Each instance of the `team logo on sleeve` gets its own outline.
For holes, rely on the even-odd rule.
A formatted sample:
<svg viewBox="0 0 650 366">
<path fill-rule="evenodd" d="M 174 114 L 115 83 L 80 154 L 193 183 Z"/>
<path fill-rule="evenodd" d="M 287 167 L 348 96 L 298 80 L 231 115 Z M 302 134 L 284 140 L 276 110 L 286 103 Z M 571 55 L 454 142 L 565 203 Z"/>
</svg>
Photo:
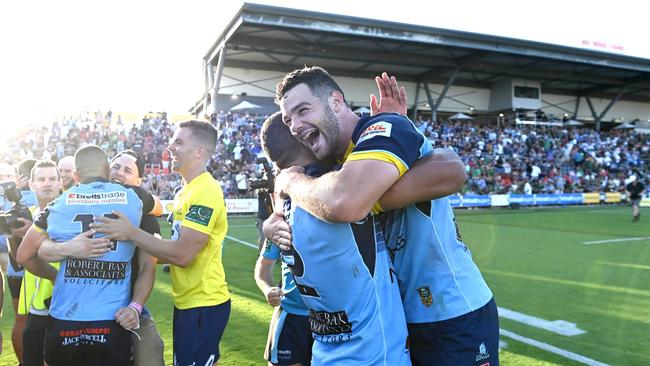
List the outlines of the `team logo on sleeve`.
<svg viewBox="0 0 650 366">
<path fill-rule="evenodd" d="M 188 221 L 190 221 L 206 226 L 208 226 L 210 220 L 214 209 L 205 206 L 199 205 L 191 205 L 185 217 Z"/>
<path fill-rule="evenodd" d="M 432 296 L 430 290 L 428 286 L 424 286 L 417 289 L 422 304 L 428 307 L 432 305 Z"/>
<path fill-rule="evenodd" d="M 392 124 L 384 121 L 380 121 L 373 124 L 366 128 L 361 134 L 357 141 L 357 145 L 364 141 L 374 137 L 379 136 L 390 137 L 391 135 Z"/>
</svg>

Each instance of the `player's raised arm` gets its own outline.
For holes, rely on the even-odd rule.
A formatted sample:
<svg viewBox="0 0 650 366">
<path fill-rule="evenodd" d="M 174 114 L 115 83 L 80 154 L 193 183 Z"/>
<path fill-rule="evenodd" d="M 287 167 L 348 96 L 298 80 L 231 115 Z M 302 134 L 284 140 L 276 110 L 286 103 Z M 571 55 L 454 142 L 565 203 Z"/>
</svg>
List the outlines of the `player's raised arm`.
<svg viewBox="0 0 650 366">
<path fill-rule="evenodd" d="M 375 79 L 380 95 L 379 101 L 374 93 L 370 95 L 370 100 L 371 114 L 373 115 L 386 112 L 392 112 L 407 115 L 407 100 L 405 88 L 398 85 L 397 80 L 394 75 L 389 77 L 385 71 L 381 76 L 376 76 Z"/>
</svg>

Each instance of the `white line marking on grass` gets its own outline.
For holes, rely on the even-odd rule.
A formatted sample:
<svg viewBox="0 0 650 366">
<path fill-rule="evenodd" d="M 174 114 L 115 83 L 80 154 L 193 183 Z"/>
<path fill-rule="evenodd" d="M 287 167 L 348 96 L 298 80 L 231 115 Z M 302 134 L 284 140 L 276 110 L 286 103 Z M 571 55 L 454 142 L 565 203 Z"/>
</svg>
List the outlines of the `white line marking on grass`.
<svg viewBox="0 0 650 366">
<path fill-rule="evenodd" d="M 499 350 L 506 349 L 508 347 L 508 343 L 501 339 L 499 341 L 499 347 L 498 345 Z"/>
<path fill-rule="evenodd" d="M 566 336 L 573 336 L 586 333 L 587 332 L 577 327 L 576 324 L 563 320 L 557 320 L 551 321 L 536 317 L 521 313 L 501 307 L 498 307 L 498 312 L 500 317 L 515 321 L 534 327 L 546 330 L 558 334 Z"/>
<path fill-rule="evenodd" d="M 499 333 L 503 336 L 513 339 L 532 346 L 541 349 L 561 356 L 590 366 L 608 366 L 608 364 L 603 363 L 578 354 L 553 346 L 546 343 L 525 337 L 504 329 L 500 329 Z"/>
<path fill-rule="evenodd" d="M 254 249 L 258 249 L 258 246 L 253 244 L 236 238 L 228 235 L 226 235 L 226 238 L 233 241 L 246 246 L 250 247 Z"/>
<path fill-rule="evenodd" d="M 650 236 L 646 237 L 634 237 L 615 239 L 604 240 L 594 241 L 588 241 L 581 243 L 586 245 L 597 244 L 612 243 L 629 241 L 650 240 Z"/>
</svg>

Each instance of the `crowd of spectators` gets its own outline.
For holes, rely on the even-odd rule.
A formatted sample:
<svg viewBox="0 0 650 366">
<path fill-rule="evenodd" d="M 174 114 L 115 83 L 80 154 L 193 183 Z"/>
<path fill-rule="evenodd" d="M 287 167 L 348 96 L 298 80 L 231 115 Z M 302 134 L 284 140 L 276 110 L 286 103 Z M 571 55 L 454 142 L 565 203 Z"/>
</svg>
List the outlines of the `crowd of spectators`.
<svg viewBox="0 0 650 366">
<path fill-rule="evenodd" d="M 414 123 L 436 148 L 451 148 L 457 152 L 466 165 L 468 180 L 461 194 L 474 194 L 608 192 L 624 192 L 626 179 L 633 173 L 643 180 L 650 171 L 650 138 L 632 130 L 615 129 L 598 132 L 591 128 L 538 127 L 531 126 L 499 127 L 461 122 L 434 122 L 418 117 Z M 0 160 L 13 164 L 25 158 L 45 158 L 57 160 L 66 155 L 73 155 L 77 148 L 89 144 L 96 144 L 113 156 L 125 149 L 133 149 L 143 156 L 146 162 L 144 186 L 162 199 L 172 199 L 176 188 L 181 184 L 180 177 L 169 169 L 169 154 L 166 147 L 176 125 L 168 121 L 165 113 L 149 113 L 137 122 L 123 122 L 120 117 L 113 118 L 112 113 L 95 112 L 54 122 L 50 126 L 29 129 L 8 144 Z M 219 132 L 219 143 L 208 168 L 222 186 L 226 198 L 253 198 L 256 194 L 250 191 L 250 180 L 261 177 L 264 168 L 254 160 L 263 155 L 259 134 L 262 123 L 267 116 L 231 113 L 221 113 L 212 117 L 212 122 Z"/>
<path fill-rule="evenodd" d="M 505 194 L 607 192 L 624 192 L 626 181 L 633 174 L 644 181 L 650 171 L 650 140 L 648 136 L 631 129 L 613 129 L 599 132 L 591 128 L 542 127 L 532 126 L 502 127 L 473 125 L 466 122 L 433 122 L 417 118 L 415 124 L 436 148 L 453 148 L 465 163 L 469 179 L 464 188 L 464 194 Z"/>
</svg>

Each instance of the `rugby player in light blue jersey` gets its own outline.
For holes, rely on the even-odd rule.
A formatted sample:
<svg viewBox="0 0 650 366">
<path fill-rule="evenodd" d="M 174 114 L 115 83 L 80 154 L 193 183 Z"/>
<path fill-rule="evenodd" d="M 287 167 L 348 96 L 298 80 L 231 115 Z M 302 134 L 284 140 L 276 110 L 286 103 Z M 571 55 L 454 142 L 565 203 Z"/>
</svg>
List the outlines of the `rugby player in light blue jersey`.
<svg viewBox="0 0 650 366">
<path fill-rule="evenodd" d="M 392 277 L 392 267 L 384 239 L 381 222 L 370 216 L 360 222 L 335 224 L 326 222 L 291 204 L 291 199 L 284 200 L 284 214 L 291 226 L 294 234 L 294 245 L 291 251 L 283 254 L 284 266 L 291 268 L 291 274 L 284 278 L 283 288 L 295 282 L 296 292 L 303 296 L 301 302 L 308 310 L 308 324 L 313 335 L 312 364 L 319 365 L 352 364 L 367 365 L 410 365 L 408 352 L 406 323 L 396 281 Z M 282 122 L 280 113 L 276 113 L 267 119 L 262 128 L 262 143 L 267 156 L 280 168 L 297 164 L 304 167 L 306 173 L 316 176 L 321 175 L 322 169 L 310 150 L 296 140 Z M 279 343 L 292 344 L 297 348 L 296 342 L 279 339 Z M 272 364 L 286 364 L 277 359 L 269 359 Z M 309 365 L 303 358 L 291 361 Z M 331 168 L 333 164 L 324 163 L 324 167 Z M 287 319 L 294 324 L 298 321 Z"/>
<path fill-rule="evenodd" d="M 61 262 L 59 271 L 35 257 L 33 249 L 24 261 L 27 268 L 38 276 L 55 279 L 52 300 L 49 310 L 52 320 L 45 339 L 45 361 L 50 365 L 130 365 L 131 336 L 127 329 L 137 328 L 139 314 L 138 307 L 134 303 L 143 304 L 151 289 L 153 276 L 138 276 L 131 292 L 131 262 L 135 249 L 133 243 L 125 241 L 108 242 L 110 250 L 96 259 L 67 258 Z M 89 230 L 89 225 L 97 218 L 118 210 L 124 213 L 132 223 L 139 224 L 143 210 L 148 213 L 153 207 L 151 196 L 108 180 L 108 162 L 104 151 L 93 144 L 79 149 L 75 155 L 75 174 L 79 177 L 80 184 L 68 190 L 44 209 L 25 237 L 24 244 L 35 249 L 48 237 L 55 241 L 65 242 Z M 149 277 L 151 281 L 140 284 L 140 278 Z"/>
<path fill-rule="evenodd" d="M 324 69 L 317 67 L 297 70 L 287 75 L 277 88 L 276 97 L 283 115 L 283 120 L 299 140 L 311 149 L 319 160 L 334 157 L 344 162 L 340 170 L 315 178 L 302 174 L 296 169 L 289 169 L 279 175 L 276 184 L 276 191 L 291 196 L 293 201 L 309 213 L 331 222 L 354 222 L 362 219 L 373 209 L 377 211 L 393 208 L 376 204 L 381 196 L 411 168 L 416 161 L 432 154 L 431 144 L 408 119 L 398 114 L 386 113 L 364 118 L 356 116 L 347 104 L 342 90 Z M 453 213 L 446 198 L 431 201 L 431 197 L 423 196 L 413 202 L 426 202 L 395 213 L 390 227 L 391 247 L 395 257 L 395 265 L 409 325 L 412 359 L 415 364 L 430 365 L 498 365 L 498 316 L 492 294 L 473 261 L 456 228 Z M 384 86 L 393 82 L 383 74 Z M 297 235 L 294 229 L 292 233 L 295 246 Z"/>
<path fill-rule="evenodd" d="M 404 340 L 399 331 L 404 323 L 401 300 L 396 293 L 392 266 L 386 255 L 386 250 L 381 233 L 380 223 L 376 223 L 374 228 L 367 224 L 372 218 L 366 221 L 366 229 L 358 224 L 351 224 L 359 249 L 352 243 L 341 240 L 333 240 L 332 236 L 341 225 L 328 224 L 328 232 L 307 227 L 304 219 L 293 229 L 308 233 L 312 231 L 311 237 L 319 237 L 320 241 L 308 238 L 321 246 L 308 245 L 298 250 L 298 266 L 293 266 L 294 273 L 302 268 L 323 268 L 319 273 L 312 273 L 296 280 L 299 284 L 311 281 L 312 285 L 304 288 L 305 292 L 315 292 L 320 288 L 333 289 L 319 297 L 302 294 L 310 309 L 331 308 L 340 308 L 350 312 L 363 308 L 362 319 L 374 319 L 376 310 L 382 323 L 388 355 L 385 364 L 392 365 L 406 362 L 403 352 Z M 445 186 L 439 183 L 434 189 L 420 182 L 439 182 L 448 177 L 442 174 L 454 169 L 460 177 L 459 182 L 464 181 L 464 167 L 455 160 L 441 161 L 442 154 L 422 162 L 394 187 L 382 196 L 381 201 L 385 206 L 396 207 L 409 203 L 412 196 L 405 187 L 418 188 L 433 196 L 446 193 L 434 190 Z M 262 132 L 262 138 L 266 154 L 281 168 L 293 165 L 306 166 L 306 173 L 315 176 L 321 175 L 310 172 L 317 161 L 312 152 L 294 138 L 289 130 L 281 121 L 277 114 L 266 120 Z M 360 353 L 356 359 L 344 358 L 345 352 L 355 352 L 355 347 L 369 347 L 376 353 L 378 348 L 376 340 L 368 344 L 369 339 L 355 339 L 355 342 L 339 342 L 336 349 L 328 349 L 319 353 L 319 335 L 317 333 L 314 349 L 314 359 L 319 360 L 320 354 L 339 354 L 340 358 L 329 359 L 328 362 L 355 362 L 363 364 L 371 362 Z M 349 272 L 339 268 L 355 268 L 348 263 L 350 254 L 336 254 L 354 252 L 354 256 L 361 255 L 371 272 L 374 263 L 374 284 L 369 281 L 355 288 L 350 283 Z M 377 288 L 379 309 L 369 306 L 354 306 L 364 300 L 362 294 L 372 287 Z M 406 110 L 404 97 L 403 104 L 391 105 L 382 92 L 383 107 L 389 106 L 394 110 Z M 367 250 L 371 241 L 377 242 L 376 253 Z M 272 224 L 265 223 L 265 234 L 272 239 L 274 234 L 266 232 Z M 334 164 L 320 161 L 321 166 L 330 167 Z M 312 312 L 312 316 L 317 320 L 323 318 Z M 320 324 L 316 321 L 312 321 L 313 327 Z M 418 170 L 427 174 L 417 175 Z M 282 241 L 282 235 L 274 237 Z M 303 211 L 300 215 L 310 216 Z M 338 272 L 342 278 L 335 278 Z M 375 239 L 371 239 L 374 231 Z M 298 207 L 294 212 L 300 212 Z M 373 305 L 370 300 L 365 300 Z"/>
<path fill-rule="evenodd" d="M 255 267 L 255 279 L 258 286 L 265 296 L 267 301 L 274 309 L 265 350 L 264 357 L 271 365 L 309 365 L 311 361 L 311 351 L 313 340 L 310 330 L 308 316 L 308 310 L 297 288 L 289 267 L 282 260 L 281 269 L 282 278 L 279 286 L 273 285 L 273 268 L 276 262 L 283 258 L 278 246 L 267 240 L 264 245 Z"/>
</svg>

